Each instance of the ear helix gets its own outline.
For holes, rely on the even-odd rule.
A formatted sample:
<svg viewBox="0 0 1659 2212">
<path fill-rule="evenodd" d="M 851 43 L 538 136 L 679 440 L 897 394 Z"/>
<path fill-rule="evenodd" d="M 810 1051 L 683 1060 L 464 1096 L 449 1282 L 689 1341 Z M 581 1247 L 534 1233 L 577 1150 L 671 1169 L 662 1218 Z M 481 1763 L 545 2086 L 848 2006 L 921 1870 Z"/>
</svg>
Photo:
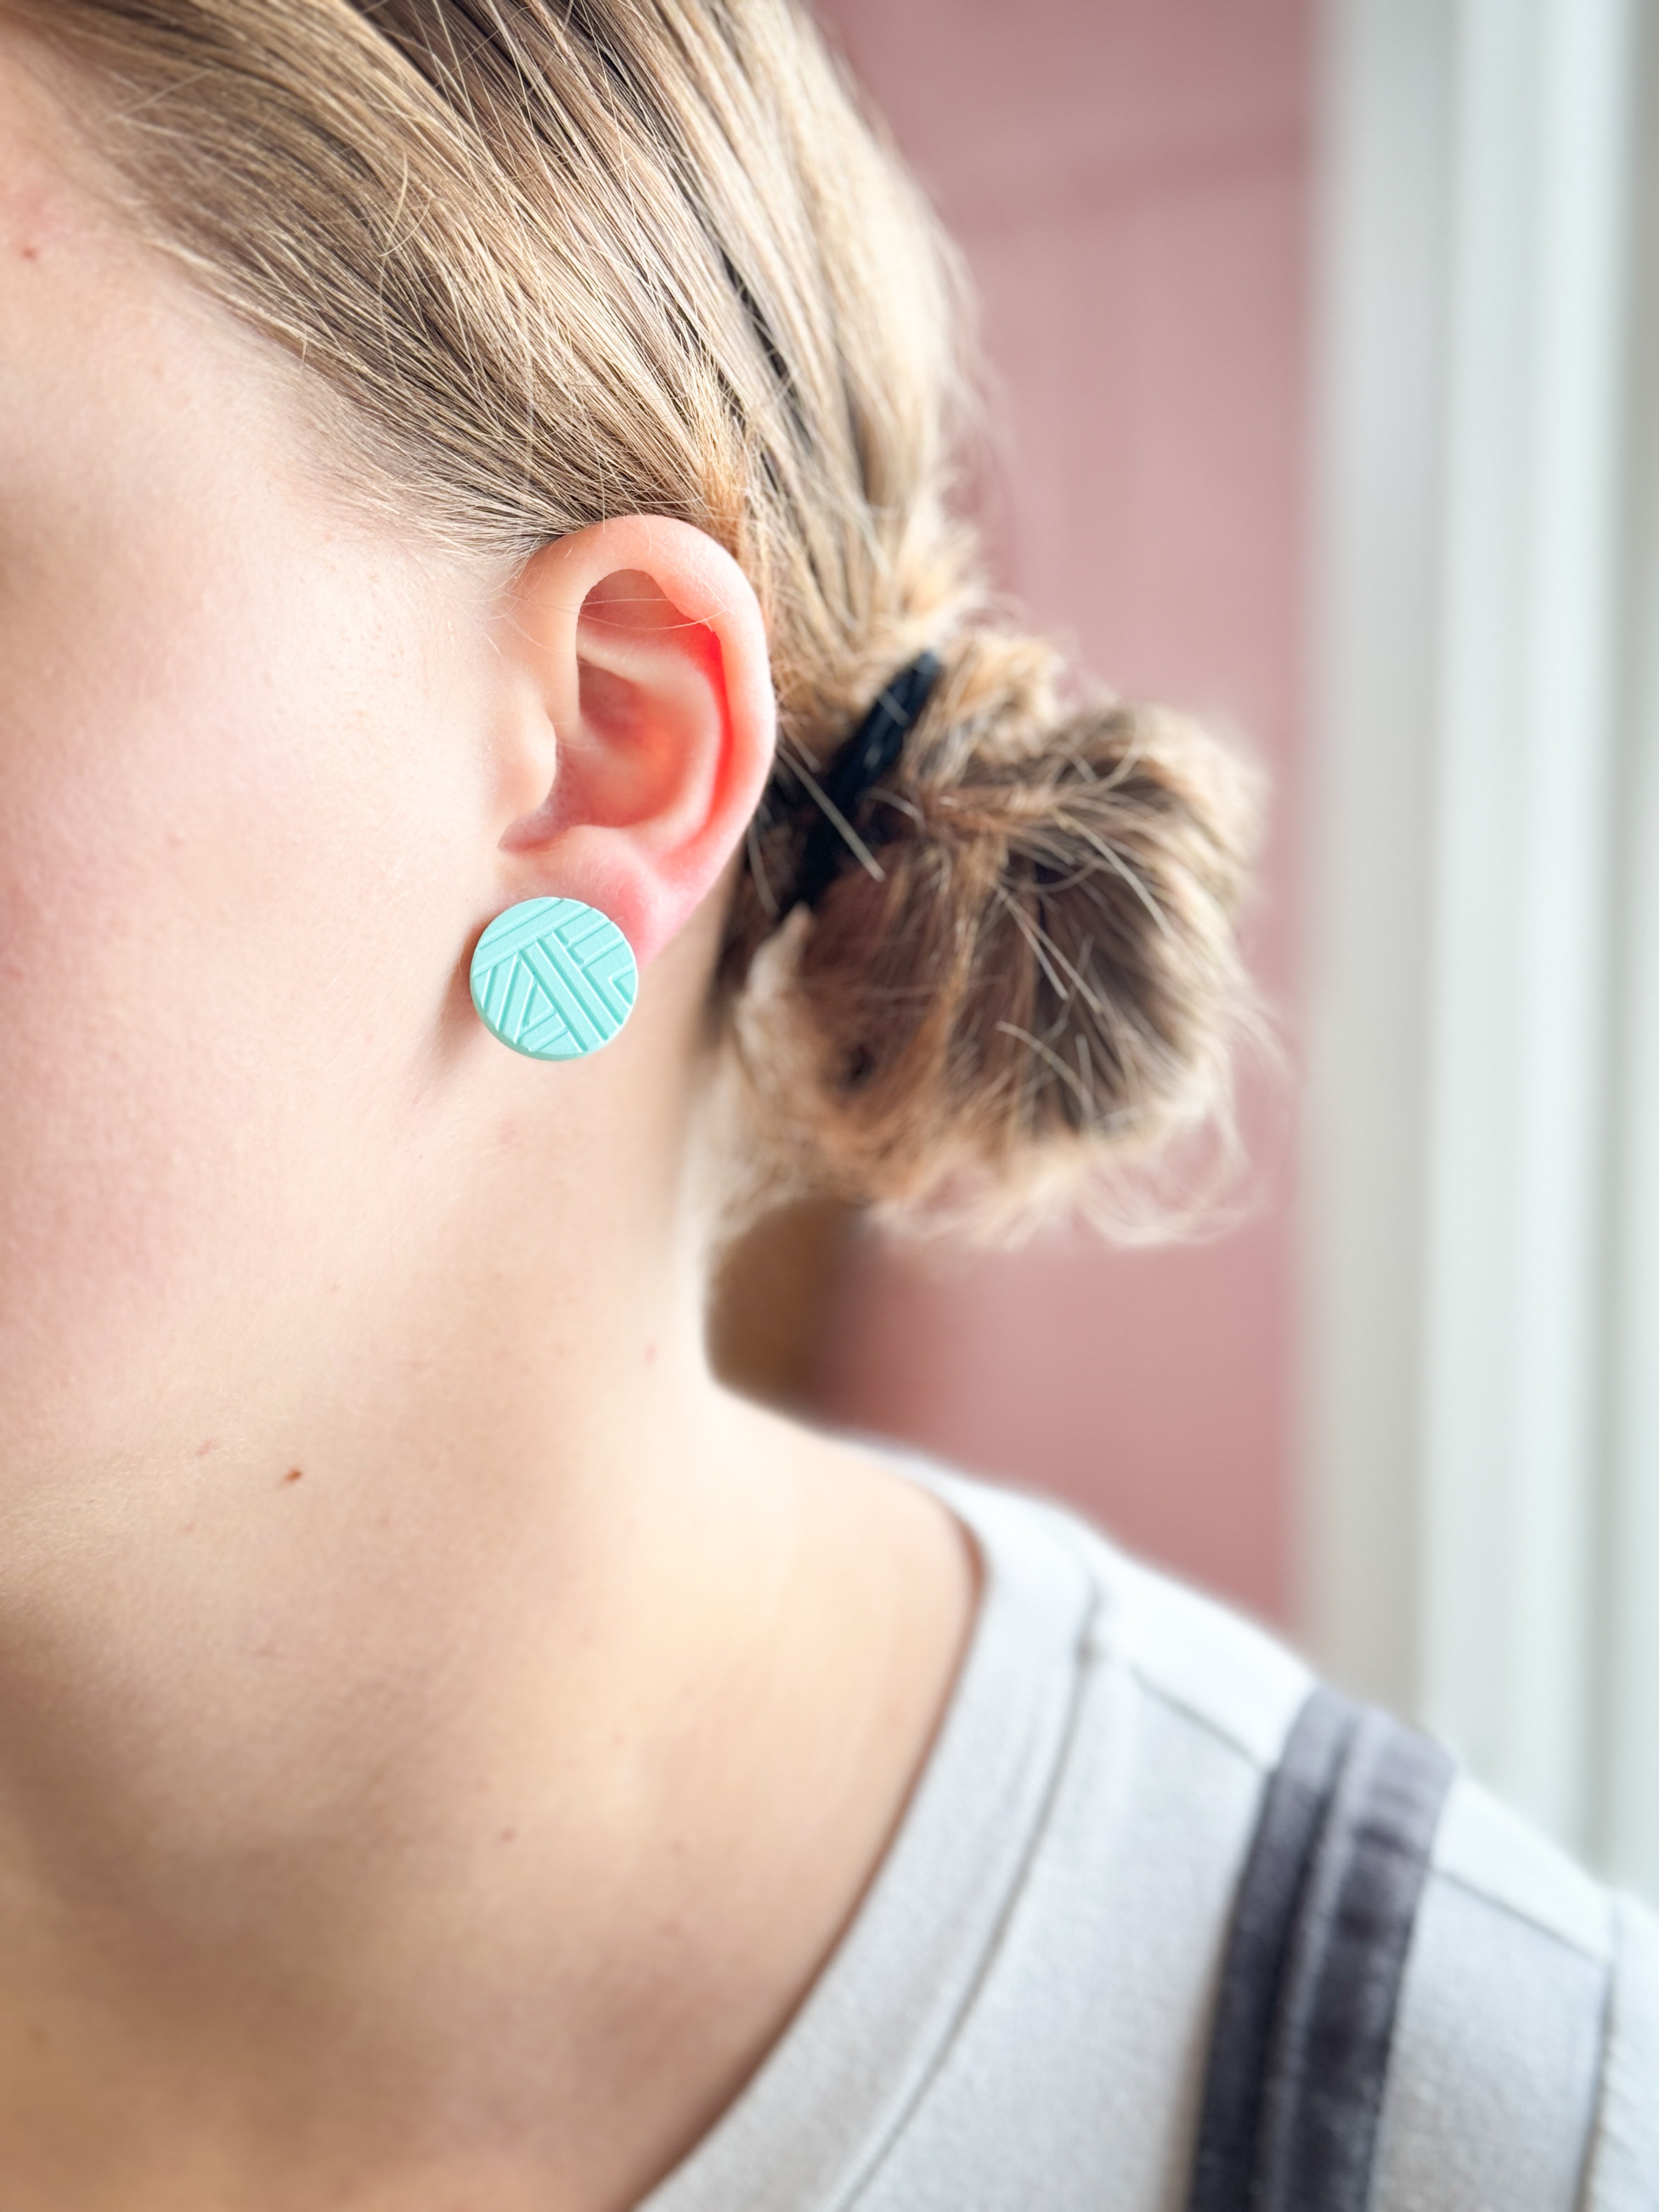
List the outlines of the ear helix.
<svg viewBox="0 0 1659 2212">
<path fill-rule="evenodd" d="M 540 1060 L 565 1061 L 597 1051 L 617 1035 L 634 1007 L 638 969 L 631 948 L 616 924 L 600 911 L 572 898 L 547 896 L 518 902 L 491 921 L 477 944 L 470 971 L 474 1006 L 490 1032 L 516 1052 Z"/>
</svg>

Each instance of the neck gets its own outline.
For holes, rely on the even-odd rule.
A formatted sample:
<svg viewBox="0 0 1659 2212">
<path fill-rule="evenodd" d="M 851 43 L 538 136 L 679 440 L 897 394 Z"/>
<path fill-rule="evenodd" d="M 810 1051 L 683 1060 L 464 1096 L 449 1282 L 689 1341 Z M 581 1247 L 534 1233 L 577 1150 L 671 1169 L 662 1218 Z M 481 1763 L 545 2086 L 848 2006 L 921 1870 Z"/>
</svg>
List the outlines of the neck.
<svg viewBox="0 0 1659 2212">
<path fill-rule="evenodd" d="M 688 1269 L 623 1267 L 562 1334 L 556 1284 L 503 1301 L 497 1239 L 487 1266 L 447 1256 L 439 1295 L 375 1303 L 373 1328 L 335 1326 L 336 1356 L 308 1363 L 304 1392 L 245 1392 L 125 1455 L 13 1499 L 0 1549 L 0 2149 L 73 2178 L 18 2203 L 190 2212 L 198 2203 L 586 2206 L 631 2203 L 727 2100 L 800 1998 L 885 1842 L 954 1668 L 970 1601 L 961 1547 L 913 1493 L 726 1396 L 703 1367 L 698 1293 Z M 492 1316 L 459 1340 L 455 1313 Z"/>
<path fill-rule="evenodd" d="M 656 1581 L 683 1567 L 712 1569 L 697 1534 L 703 1516 L 737 1510 L 722 1473 L 721 1437 L 738 1415 L 703 1370 L 693 1316 L 664 1300 L 568 1344 L 502 1322 L 459 1337 L 446 1317 L 458 1289 L 452 1272 L 428 1316 L 408 1296 L 378 1320 L 379 1348 L 345 1328 L 336 1359 L 309 1367 L 304 1391 L 198 1407 L 139 1452 L 69 1473 L 10 1504 L 0 1546 L 0 1844 L 21 1824 L 51 1838 L 53 1868 L 114 1845 L 131 1875 L 153 1861 L 158 1911 L 174 1874 L 195 1911 L 206 1867 L 242 1865 L 280 1840 L 320 1846 L 399 1820 L 411 1799 L 447 1802 L 460 1769 L 479 1766 L 479 1709 L 501 1710 L 515 1676 L 535 1695 L 550 1681 L 583 1684 L 583 1698 L 541 1705 L 536 1723 L 574 1741 L 599 1721 L 598 1681 L 616 1681 L 618 1650 L 650 1642 Z M 470 1310 L 490 1310 L 489 1285 L 478 1284 Z"/>
</svg>

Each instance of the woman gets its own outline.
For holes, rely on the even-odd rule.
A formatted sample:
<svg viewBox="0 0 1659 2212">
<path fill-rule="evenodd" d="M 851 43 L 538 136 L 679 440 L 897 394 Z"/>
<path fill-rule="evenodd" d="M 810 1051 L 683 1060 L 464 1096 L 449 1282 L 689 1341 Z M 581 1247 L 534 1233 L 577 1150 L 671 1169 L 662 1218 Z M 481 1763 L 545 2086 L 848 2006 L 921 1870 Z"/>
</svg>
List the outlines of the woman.
<svg viewBox="0 0 1659 2212">
<path fill-rule="evenodd" d="M 733 1222 L 781 1189 L 815 1187 L 989 1225 L 1095 1186 L 1217 1106 L 1242 992 L 1228 927 L 1249 848 L 1249 790 L 1225 757 L 1173 717 L 1060 696 L 1052 657 L 987 612 L 970 532 L 951 512 L 957 381 L 949 256 L 788 0 L 8 0 L 0 6 L 0 892 L 4 896 L 0 1828 L 0 2199 L 9 2212 L 598 2212 L 609 2208 L 1166 2206 L 1248 2172 L 1212 2127 L 1241 2048 L 1239 1885 L 1272 1861 L 1328 1719 L 1297 1663 L 1250 1629 L 1130 1565 L 1060 1512 L 786 1425 L 715 1387 L 702 1348 L 708 1259 Z M 1389 2207 L 1652 2203 L 1659 1978 L 1653 1932 L 1462 1784 L 1436 1784 L 1364 2189 Z"/>
</svg>

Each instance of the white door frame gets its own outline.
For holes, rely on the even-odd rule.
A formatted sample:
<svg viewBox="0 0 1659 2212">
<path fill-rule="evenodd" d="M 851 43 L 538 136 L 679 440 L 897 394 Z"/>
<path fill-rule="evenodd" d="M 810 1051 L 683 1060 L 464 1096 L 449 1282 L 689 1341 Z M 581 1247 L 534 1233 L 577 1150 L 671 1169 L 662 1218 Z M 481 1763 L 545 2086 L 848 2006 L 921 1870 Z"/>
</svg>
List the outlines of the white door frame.
<svg viewBox="0 0 1659 2212">
<path fill-rule="evenodd" d="M 1632 143 L 1653 0 L 1328 0 L 1317 526 L 1307 1268 L 1307 1620 L 1318 1656 L 1340 1678 L 1425 1720 L 1507 1796 L 1555 1833 L 1659 1890 L 1659 1753 L 1634 1748 L 1641 1708 L 1659 1703 L 1659 1637 L 1639 1593 L 1659 1593 L 1659 1511 L 1651 1474 L 1659 1413 L 1639 1348 L 1659 1356 L 1659 1237 L 1632 1229 L 1637 1196 L 1659 1220 L 1659 892 L 1638 896 L 1659 867 L 1659 777 L 1644 770 L 1636 679 L 1625 618 L 1643 556 L 1632 488 Z"/>
</svg>

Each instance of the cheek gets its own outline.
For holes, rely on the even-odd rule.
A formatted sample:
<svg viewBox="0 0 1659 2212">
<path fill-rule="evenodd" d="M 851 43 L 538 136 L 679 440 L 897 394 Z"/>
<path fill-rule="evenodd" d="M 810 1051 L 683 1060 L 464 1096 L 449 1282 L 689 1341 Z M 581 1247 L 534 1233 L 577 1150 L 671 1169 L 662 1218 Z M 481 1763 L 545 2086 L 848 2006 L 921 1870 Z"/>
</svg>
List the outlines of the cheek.
<svg viewBox="0 0 1659 2212">
<path fill-rule="evenodd" d="M 82 1370 L 106 1382 L 210 1354 L 223 1322 L 348 1270 L 412 1139 L 465 936 L 481 823 L 463 718 L 477 708 L 412 576 L 374 574 L 342 552 L 251 573 L 103 575 L 95 594 L 13 593 L 0 646 L 11 678 L 0 708 L 0 1026 L 7 1061 L 0 1097 L 0 1402 L 9 1375 Z"/>
</svg>

